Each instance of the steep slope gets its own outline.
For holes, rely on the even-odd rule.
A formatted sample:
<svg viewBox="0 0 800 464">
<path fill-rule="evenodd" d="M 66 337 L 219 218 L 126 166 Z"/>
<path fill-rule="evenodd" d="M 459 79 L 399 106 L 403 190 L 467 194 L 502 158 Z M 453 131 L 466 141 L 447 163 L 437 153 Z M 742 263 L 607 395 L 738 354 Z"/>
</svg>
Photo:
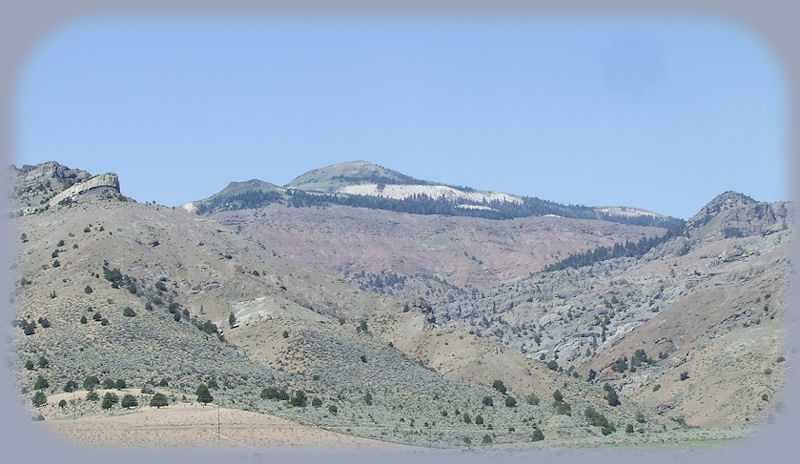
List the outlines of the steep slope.
<svg viewBox="0 0 800 464">
<path fill-rule="evenodd" d="M 215 213 L 212 217 L 224 224 L 258 240 L 268 249 L 335 274 L 368 290 L 404 299 L 424 296 L 434 302 L 446 301 L 464 292 L 483 291 L 503 283 L 507 284 L 523 278 L 575 252 L 663 234 L 663 229 L 619 224 L 610 222 L 551 217 L 520 218 L 503 221 L 478 218 L 418 215 L 335 206 L 323 209 L 309 208 L 287 208 L 274 205 L 266 208 Z"/>
<path fill-rule="evenodd" d="M 785 382 L 786 364 L 776 360 L 788 358 L 784 328 L 788 319 L 787 294 L 791 265 L 788 257 L 792 246 L 790 205 L 785 203 L 759 203 L 728 192 L 714 200 L 689 222 L 684 236 L 675 237 L 641 257 L 612 259 L 589 266 L 539 274 L 516 284 L 487 291 L 485 298 L 463 298 L 435 307 L 436 318 L 454 327 L 473 328 L 535 359 L 550 362 L 556 368 L 575 370 L 599 383 L 609 381 L 619 386 L 623 393 L 658 412 L 671 417 L 681 417 L 692 425 L 724 425 L 763 420 L 773 408 Z"/>
</svg>

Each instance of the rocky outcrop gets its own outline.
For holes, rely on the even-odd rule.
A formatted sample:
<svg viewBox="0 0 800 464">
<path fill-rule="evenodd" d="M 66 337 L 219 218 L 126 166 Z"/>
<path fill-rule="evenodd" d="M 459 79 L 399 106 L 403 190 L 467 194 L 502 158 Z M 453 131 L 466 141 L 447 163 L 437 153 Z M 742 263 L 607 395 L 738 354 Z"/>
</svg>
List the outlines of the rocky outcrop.
<svg viewBox="0 0 800 464">
<path fill-rule="evenodd" d="M 732 191 L 728 191 L 716 197 L 704 207 L 686 223 L 687 230 L 692 238 L 701 238 L 721 237 L 725 238 L 758 235 L 766 235 L 789 228 L 787 222 L 791 220 L 790 202 L 777 202 L 771 203 L 759 202 L 745 195 Z"/>
<path fill-rule="evenodd" d="M 119 183 L 117 174 L 113 173 L 107 173 L 98 175 L 84 182 L 72 186 L 53 197 L 47 204 L 51 207 L 56 205 L 60 202 L 68 198 L 72 198 L 96 188 L 111 188 L 118 192 L 119 192 Z"/>
</svg>

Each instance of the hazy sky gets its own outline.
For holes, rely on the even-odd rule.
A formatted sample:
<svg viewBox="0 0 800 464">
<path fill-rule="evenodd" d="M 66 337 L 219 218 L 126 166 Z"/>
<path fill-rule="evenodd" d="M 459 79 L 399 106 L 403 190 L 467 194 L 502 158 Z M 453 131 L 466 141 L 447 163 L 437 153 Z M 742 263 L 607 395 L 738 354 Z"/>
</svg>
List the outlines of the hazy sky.
<svg viewBox="0 0 800 464">
<path fill-rule="evenodd" d="M 209 196 L 231 182 L 256 178 L 283 185 L 307 170 L 361 158 L 418 178 L 586 205 L 632 205 L 687 219 L 723 190 L 736 190 L 764 201 L 789 200 L 785 81 L 768 47 L 748 31 L 730 23 L 689 18 L 666 20 L 483 19 L 312 19 L 295 18 L 255 20 L 98 19 L 72 23 L 43 38 L 20 73 L 17 107 L 17 165 L 53 160 L 94 173 L 118 172 L 123 193 L 139 200 L 175 205 Z"/>
</svg>

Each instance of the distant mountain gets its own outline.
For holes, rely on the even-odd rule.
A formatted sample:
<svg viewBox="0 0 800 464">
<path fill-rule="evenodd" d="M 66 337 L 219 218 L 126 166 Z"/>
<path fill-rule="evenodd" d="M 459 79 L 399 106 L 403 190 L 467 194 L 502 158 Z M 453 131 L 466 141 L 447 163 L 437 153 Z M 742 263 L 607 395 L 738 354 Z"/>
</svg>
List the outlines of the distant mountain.
<svg viewBox="0 0 800 464">
<path fill-rule="evenodd" d="M 581 219 L 596 219 L 628 224 L 651 226 L 673 229 L 682 225 L 684 221 L 636 208 L 617 206 L 591 207 L 579 205 L 566 205 L 537 198 L 449 185 L 421 180 L 363 161 L 355 161 L 313 170 L 301 175 L 282 188 L 272 188 L 267 192 L 255 184 L 249 189 L 245 186 L 233 193 L 220 192 L 207 199 L 195 201 L 182 206 L 188 210 L 200 214 L 256 208 L 276 204 L 295 207 L 338 205 L 417 214 L 430 214 L 506 219 L 549 215 Z"/>
<path fill-rule="evenodd" d="M 354 185 L 371 184 L 427 185 L 431 183 L 418 180 L 398 172 L 364 161 L 354 161 L 337 164 L 307 172 L 297 177 L 286 185 L 286 188 L 329 193 L 339 192 L 342 188 Z"/>
</svg>

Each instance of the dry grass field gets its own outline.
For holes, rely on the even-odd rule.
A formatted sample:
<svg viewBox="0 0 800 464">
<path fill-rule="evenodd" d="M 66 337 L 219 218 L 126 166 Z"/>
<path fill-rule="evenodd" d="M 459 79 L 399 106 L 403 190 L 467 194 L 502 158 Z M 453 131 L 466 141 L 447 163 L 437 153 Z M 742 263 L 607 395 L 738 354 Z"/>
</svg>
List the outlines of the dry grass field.
<svg viewBox="0 0 800 464">
<path fill-rule="evenodd" d="M 414 447 L 352 436 L 303 425 L 274 416 L 240 410 L 210 406 L 204 407 L 194 403 L 173 405 L 159 409 L 151 408 L 71 419 L 48 420 L 42 423 L 58 436 L 70 442 L 79 443 L 92 447 L 171 448 L 284 448 L 389 451 L 395 452 L 416 450 Z"/>
</svg>

